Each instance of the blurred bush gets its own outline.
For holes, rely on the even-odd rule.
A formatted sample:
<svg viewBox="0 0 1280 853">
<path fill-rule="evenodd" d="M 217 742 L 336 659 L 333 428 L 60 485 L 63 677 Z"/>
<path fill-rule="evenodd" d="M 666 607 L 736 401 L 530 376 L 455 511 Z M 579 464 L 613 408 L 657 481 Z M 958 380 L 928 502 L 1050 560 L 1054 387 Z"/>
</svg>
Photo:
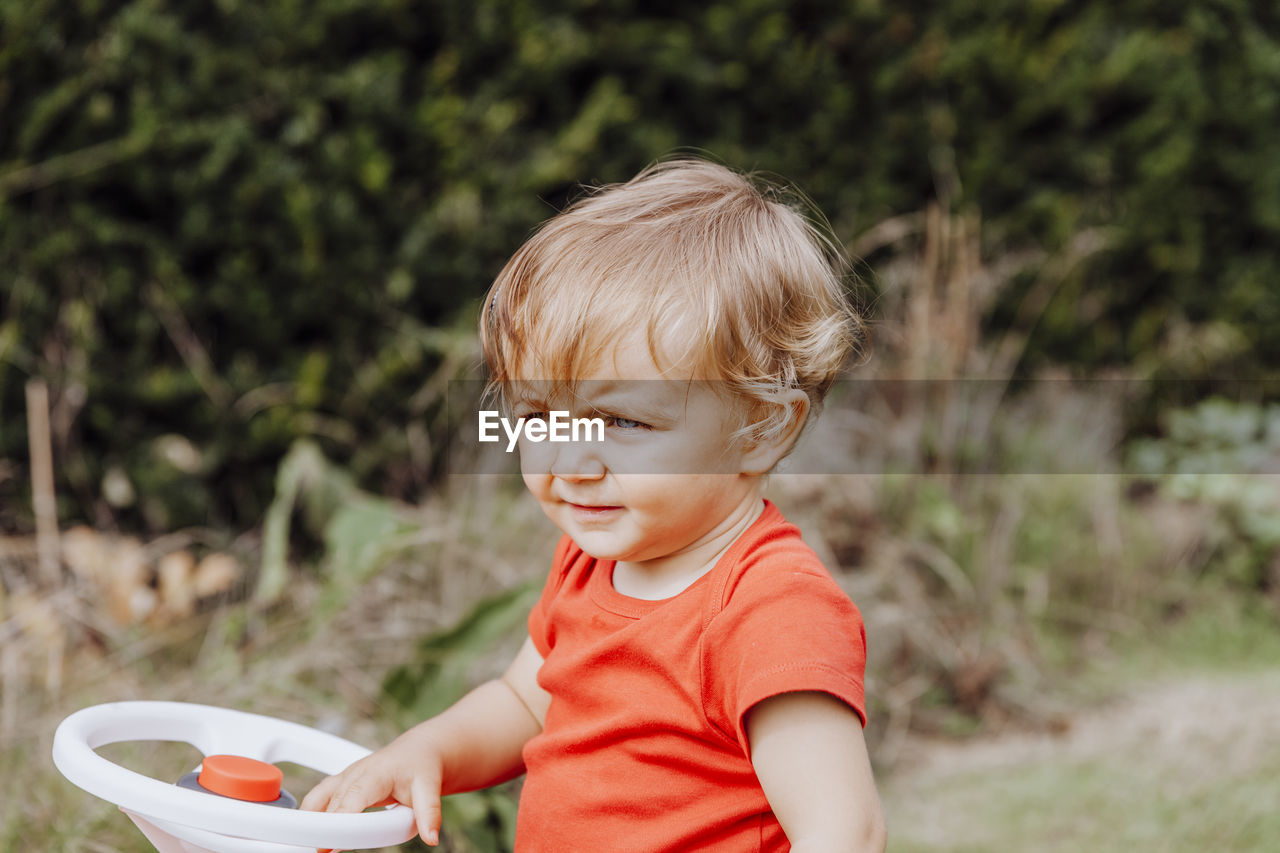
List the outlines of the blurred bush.
<svg viewBox="0 0 1280 853">
<path fill-rule="evenodd" d="M 845 241 L 936 199 L 945 208 L 981 211 L 988 255 L 1030 247 L 1054 253 L 1085 230 L 1107 225 L 1107 247 L 1073 266 L 1048 296 L 1023 359 L 1134 365 L 1152 375 L 1239 375 L 1280 365 L 1280 256 L 1280 8 L 1247 0 L 903 3 L 758 0 L 702 4 L 600 0 L 412 4 L 401 0 L 321 0 L 305 3 L 0 0 L 0 461 L 0 528 L 26 528 L 22 382 L 35 375 L 50 382 L 63 518 L 158 531 L 199 523 L 245 528 L 263 516 L 277 462 L 295 439 L 310 437 L 368 488 L 405 497 L 431 481 L 444 380 L 476 362 L 470 331 L 474 301 L 512 249 L 583 182 L 622 181 L 650 160 L 682 147 L 702 148 L 736 167 L 779 172 L 806 190 Z M 987 328 L 1012 324 L 1036 277 L 1029 269 L 989 311 Z"/>
<path fill-rule="evenodd" d="M 1280 605 L 1280 496 L 1276 476 L 1280 471 L 1280 406 L 1241 403 L 1213 397 L 1190 409 L 1167 409 L 1164 437 L 1134 440 L 1128 449 L 1132 468 L 1171 499 L 1213 510 L 1206 538 L 1213 557 L 1214 570 L 1247 596 L 1266 595 Z"/>
</svg>

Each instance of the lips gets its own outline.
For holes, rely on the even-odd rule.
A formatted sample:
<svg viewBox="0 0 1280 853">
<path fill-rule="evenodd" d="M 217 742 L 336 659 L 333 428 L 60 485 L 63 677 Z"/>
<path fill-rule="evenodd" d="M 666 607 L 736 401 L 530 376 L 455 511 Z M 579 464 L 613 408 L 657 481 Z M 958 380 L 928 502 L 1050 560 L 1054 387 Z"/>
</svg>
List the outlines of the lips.
<svg viewBox="0 0 1280 853">
<path fill-rule="evenodd" d="M 623 507 L 615 505 L 581 504 L 566 500 L 565 505 L 569 508 L 571 516 L 577 524 L 591 526 L 610 523 L 621 514 Z"/>
<path fill-rule="evenodd" d="M 575 511 L 591 513 L 603 513 L 622 509 L 622 507 L 617 505 L 595 505 L 581 504 L 570 501 L 565 502 Z"/>
</svg>

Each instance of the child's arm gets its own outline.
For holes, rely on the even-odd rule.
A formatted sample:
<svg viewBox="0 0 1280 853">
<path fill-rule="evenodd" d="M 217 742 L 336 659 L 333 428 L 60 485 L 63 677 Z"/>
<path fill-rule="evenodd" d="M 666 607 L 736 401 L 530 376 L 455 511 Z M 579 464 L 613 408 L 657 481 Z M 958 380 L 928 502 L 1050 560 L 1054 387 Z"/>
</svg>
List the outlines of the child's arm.
<svg viewBox="0 0 1280 853">
<path fill-rule="evenodd" d="M 827 694 L 816 692 L 786 693 L 764 700 L 748 711 L 745 721 L 751 749 L 751 758 L 763 790 L 794 851 L 884 851 L 887 835 L 859 718 L 849 706 Z"/>
<path fill-rule="evenodd" d="M 523 772 L 522 749 L 527 741 L 540 732 L 550 698 L 535 681 L 543 659 L 531 640 L 527 640 L 503 676 L 477 687 L 444 712 L 410 729 L 392 743 L 319 783 L 302 801 L 302 809 L 333 812 L 359 812 L 389 797 L 413 808 L 419 834 L 430 846 L 438 843 L 441 795 L 482 788 L 511 779 Z"/>
</svg>

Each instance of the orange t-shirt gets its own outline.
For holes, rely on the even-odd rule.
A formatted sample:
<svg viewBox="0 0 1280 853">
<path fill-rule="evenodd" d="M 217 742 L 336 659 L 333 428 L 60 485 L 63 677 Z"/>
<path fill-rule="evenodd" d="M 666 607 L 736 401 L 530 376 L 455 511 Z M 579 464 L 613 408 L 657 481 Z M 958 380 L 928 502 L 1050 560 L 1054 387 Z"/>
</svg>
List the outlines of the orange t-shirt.
<svg viewBox="0 0 1280 853">
<path fill-rule="evenodd" d="M 864 720 L 865 631 L 858 610 L 775 506 L 767 502 L 763 513 L 707 574 L 677 596 L 659 601 L 633 599 L 612 588 L 613 561 L 592 559 L 567 537 L 561 540 L 543 594 L 529 617 L 530 636 L 545 660 L 537 680 L 552 696 L 543 731 L 523 749 L 527 771 L 517 821 L 516 848 L 521 853 L 564 853 L 568 851 L 772 851 L 790 848 L 753 771 L 743 717 L 754 704 L 779 693 L 822 690 L 848 703 Z"/>
</svg>

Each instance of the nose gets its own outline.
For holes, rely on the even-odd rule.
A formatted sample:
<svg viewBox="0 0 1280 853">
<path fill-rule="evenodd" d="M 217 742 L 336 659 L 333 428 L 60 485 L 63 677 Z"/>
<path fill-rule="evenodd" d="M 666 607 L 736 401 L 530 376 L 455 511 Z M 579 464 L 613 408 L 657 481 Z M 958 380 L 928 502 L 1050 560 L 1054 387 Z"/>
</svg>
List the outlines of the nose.
<svg viewBox="0 0 1280 853">
<path fill-rule="evenodd" d="M 550 467 L 550 474 L 560 479 L 573 482 L 584 482 L 602 479 L 605 475 L 606 469 L 603 461 L 587 442 L 570 441 L 555 445 L 555 454 Z"/>
</svg>

